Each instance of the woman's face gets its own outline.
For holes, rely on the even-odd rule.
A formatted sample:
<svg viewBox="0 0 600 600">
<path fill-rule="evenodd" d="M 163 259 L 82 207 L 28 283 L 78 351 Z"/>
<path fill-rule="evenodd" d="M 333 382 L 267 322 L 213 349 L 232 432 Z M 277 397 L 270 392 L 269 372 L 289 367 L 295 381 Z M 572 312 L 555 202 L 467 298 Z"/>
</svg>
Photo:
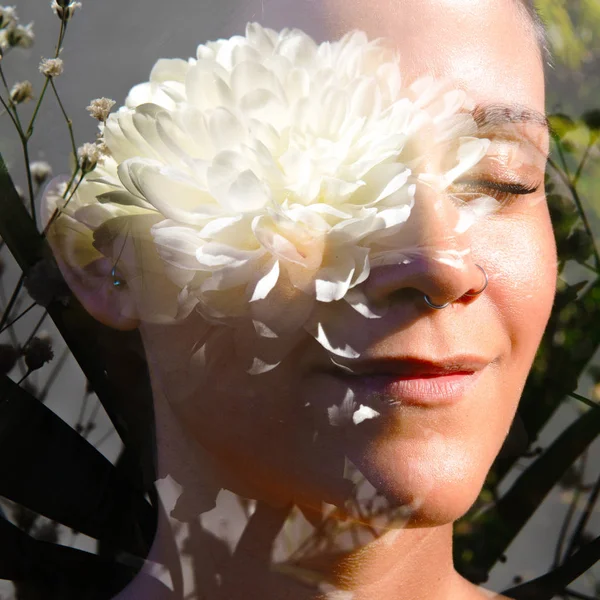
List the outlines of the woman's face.
<svg viewBox="0 0 600 600">
<path fill-rule="evenodd" d="M 184 324 L 158 330 L 143 325 L 142 334 L 154 369 L 187 432 L 216 455 L 239 483 L 257 497 L 317 506 L 320 501 L 342 503 L 352 486 L 342 477 L 347 459 L 393 504 L 412 505 L 416 524 L 441 524 L 457 519 L 472 504 L 507 433 L 550 312 L 555 290 L 556 262 L 554 241 L 543 189 L 548 133 L 540 114 L 544 113 L 544 87 L 542 62 L 530 24 L 515 2 L 508 0 L 398 0 L 394 3 L 329 0 L 325 9 L 333 38 L 356 26 L 372 37 L 388 36 L 399 50 L 405 80 L 427 75 L 448 78 L 470 95 L 484 121 L 482 135 L 493 140 L 490 154 L 469 175 L 469 180 L 539 186 L 538 192 L 502 198 L 503 209 L 476 222 L 464 235 L 456 236 L 450 226 L 456 208 L 447 195 L 421 188 L 411 216 L 413 242 L 421 248 L 420 258 L 410 264 L 375 268 L 361 288 L 373 305 L 388 305 L 381 319 L 366 319 L 353 310 L 339 310 L 334 326 L 346 342 L 362 351 L 353 377 L 334 368 L 322 346 L 306 337 L 278 368 L 264 375 L 247 375 L 237 368 L 231 350 L 225 352 L 203 377 L 172 359 L 187 355 L 206 325 L 194 314 Z M 356 402 L 377 410 L 381 416 L 346 426 L 332 426 L 330 407 L 340 405 L 350 387 Z M 459 267 L 439 258 L 450 252 L 460 252 L 464 259 Z M 478 296 L 464 295 L 480 288 L 484 277 L 478 264 L 490 278 L 486 290 Z M 424 302 L 425 293 L 435 303 L 453 302 L 446 308 L 435 311 Z M 459 373 L 444 376 L 444 369 Z"/>
</svg>

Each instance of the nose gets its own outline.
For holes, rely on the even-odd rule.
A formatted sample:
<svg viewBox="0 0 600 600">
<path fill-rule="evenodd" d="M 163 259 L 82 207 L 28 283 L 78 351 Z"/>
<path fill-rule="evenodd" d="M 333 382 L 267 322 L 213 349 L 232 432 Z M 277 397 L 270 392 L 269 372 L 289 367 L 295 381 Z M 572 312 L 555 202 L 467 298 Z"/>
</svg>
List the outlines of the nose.
<svg viewBox="0 0 600 600">
<path fill-rule="evenodd" d="M 447 194 L 427 184 L 419 183 L 411 213 L 399 235 L 398 250 L 407 257 L 396 264 L 385 264 L 378 266 L 376 257 L 369 277 L 364 284 L 363 291 L 369 300 L 378 303 L 392 298 L 409 297 L 418 293 L 420 302 L 425 295 L 431 304 L 441 307 L 447 303 L 472 301 L 487 284 L 487 276 L 481 266 L 477 264 L 471 252 L 471 235 L 465 215 Z"/>
</svg>

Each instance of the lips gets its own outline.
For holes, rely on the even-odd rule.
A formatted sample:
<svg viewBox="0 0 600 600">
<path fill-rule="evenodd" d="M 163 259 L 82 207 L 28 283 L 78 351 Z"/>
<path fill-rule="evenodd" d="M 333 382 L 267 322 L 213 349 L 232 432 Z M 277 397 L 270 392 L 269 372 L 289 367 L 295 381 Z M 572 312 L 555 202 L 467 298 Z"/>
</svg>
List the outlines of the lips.
<svg viewBox="0 0 600 600">
<path fill-rule="evenodd" d="M 372 360 L 353 361 L 337 367 L 344 372 L 358 376 L 375 375 L 388 375 L 403 378 L 432 377 L 445 376 L 460 373 L 472 373 L 480 371 L 486 367 L 491 361 L 483 357 L 471 356 L 456 356 L 437 361 L 411 357 L 399 358 L 387 358 Z"/>
<path fill-rule="evenodd" d="M 479 378 L 491 361 L 483 357 L 462 355 L 435 361 L 412 357 L 357 361 L 327 370 L 327 374 L 341 385 L 353 390 L 357 400 L 375 408 L 396 405 L 431 406 L 452 404 L 464 397 Z"/>
</svg>

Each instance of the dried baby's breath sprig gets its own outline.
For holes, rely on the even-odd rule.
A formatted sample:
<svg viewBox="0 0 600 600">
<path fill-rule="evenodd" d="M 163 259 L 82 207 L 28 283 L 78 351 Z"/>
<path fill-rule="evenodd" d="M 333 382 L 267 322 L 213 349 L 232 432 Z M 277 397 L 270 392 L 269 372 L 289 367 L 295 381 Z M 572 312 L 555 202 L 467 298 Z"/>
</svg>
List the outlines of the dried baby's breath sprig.
<svg viewBox="0 0 600 600">
<path fill-rule="evenodd" d="M 102 157 L 106 157 L 110 156 L 110 150 L 104 139 L 103 135 L 100 133 L 97 138 L 96 143 L 97 146 L 102 156 Z"/>
<path fill-rule="evenodd" d="M 41 334 L 38 336 L 34 336 L 26 346 L 22 350 L 22 354 L 29 372 L 31 372 L 39 369 L 45 364 L 54 358 L 54 353 L 52 349 L 52 342 L 50 337 L 46 334 Z"/>
<path fill-rule="evenodd" d="M 69 0 L 53 0 L 51 7 L 54 13 L 65 23 L 69 21 L 72 17 L 76 9 L 82 7 L 82 4 L 79 2 L 73 2 Z"/>
<path fill-rule="evenodd" d="M 33 23 L 30 23 L 25 26 L 18 24 L 7 28 L 1 31 L 4 35 L 2 38 L 3 46 L 10 47 L 19 47 L 24 49 L 28 49 L 32 47 L 34 43 L 35 37 L 33 30 Z"/>
<path fill-rule="evenodd" d="M 54 358 L 54 353 L 52 349 L 52 342 L 50 336 L 47 334 L 42 333 L 38 336 L 34 336 L 26 346 L 22 350 L 22 354 L 24 357 L 29 372 L 40 369 L 45 364 Z"/>
<path fill-rule="evenodd" d="M 33 98 L 33 87 L 31 82 L 27 81 L 18 82 L 14 84 L 12 88 L 10 93 L 10 97 L 11 101 L 15 104 L 23 103 L 29 101 Z"/>
<path fill-rule="evenodd" d="M 101 122 L 105 122 L 109 115 L 110 111 L 116 102 L 114 100 L 107 98 L 103 97 L 96 99 L 92 100 L 90 104 L 86 109 L 90 114 L 94 118 Z"/>
<path fill-rule="evenodd" d="M 79 161 L 79 165 L 83 174 L 93 171 L 100 160 L 101 160 L 102 156 L 100 149 L 95 143 L 85 143 L 78 148 L 77 154 Z"/>
<path fill-rule="evenodd" d="M 39 66 L 39 70 L 43 75 L 47 77 L 52 78 L 56 77 L 62 74 L 64 69 L 64 64 L 61 58 L 43 58 Z"/>
<path fill-rule="evenodd" d="M 35 161 L 30 164 L 30 172 L 33 179 L 38 186 L 42 185 L 52 174 L 52 169 L 50 165 L 45 161 Z"/>
<path fill-rule="evenodd" d="M 0 28 L 5 28 L 17 25 L 18 18 L 16 12 L 16 7 L 12 6 L 0 6 Z"/>
</svg>

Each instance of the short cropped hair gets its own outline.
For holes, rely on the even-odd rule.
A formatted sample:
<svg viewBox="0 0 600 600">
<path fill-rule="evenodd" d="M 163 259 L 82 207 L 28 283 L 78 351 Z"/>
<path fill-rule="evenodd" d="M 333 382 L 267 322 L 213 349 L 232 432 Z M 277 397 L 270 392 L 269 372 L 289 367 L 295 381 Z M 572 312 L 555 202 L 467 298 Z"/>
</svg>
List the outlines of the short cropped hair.
<svg viewBox="0 0 600 600">
<path fill-rule="evenodd" d="M 552 56 L 549 48 L 546 25 L 537 8 L 534 0 L 519 0 L 519 4 L 524 10 L 529 18 L 539 47 L 541 52 L 544 63 L 551 64 L 552 62 Z"/>
</svg>

